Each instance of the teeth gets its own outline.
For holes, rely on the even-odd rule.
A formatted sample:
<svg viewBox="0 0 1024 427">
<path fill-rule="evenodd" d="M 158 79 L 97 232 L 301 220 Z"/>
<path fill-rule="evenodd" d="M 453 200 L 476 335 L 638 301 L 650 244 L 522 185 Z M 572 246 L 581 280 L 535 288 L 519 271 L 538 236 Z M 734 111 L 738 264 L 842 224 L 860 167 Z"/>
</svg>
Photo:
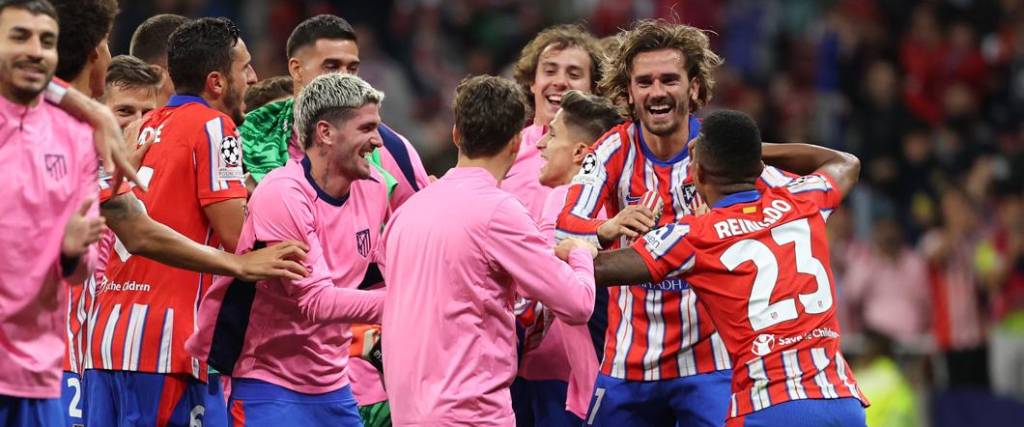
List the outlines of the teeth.
<svg viewBox="0 0 1024 427">
<path fill-rule="evenodd" d="M 560 104 L 561 99 L 561 95 L 552 95 L 545 98 L 551 103 L 556 104 Z"/>
</svg>

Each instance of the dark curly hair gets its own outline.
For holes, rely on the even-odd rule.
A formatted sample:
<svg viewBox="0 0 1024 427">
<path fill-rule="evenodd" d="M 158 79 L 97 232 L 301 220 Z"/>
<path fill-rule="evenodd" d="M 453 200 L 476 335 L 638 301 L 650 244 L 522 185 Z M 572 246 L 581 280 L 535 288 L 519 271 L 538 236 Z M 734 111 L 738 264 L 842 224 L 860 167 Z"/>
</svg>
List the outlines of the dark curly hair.
<svg viewBox="0 0 1024 427">
<path fill-rule="evenodd" d="M 55 75 L 64 80 L 72 80 L 82 72 L 88 60 L 89 56 L 100 43 L 111 31 L 114 19 L 118 11 L 117 0 L 79 0 L 75 1 L 59 0 L 53 0 L 52 3 L 57 12 L 60 31 L 58 42 L 58 55 L 59 59 Z"/>
<path fill-rule="evenodd" d="M 182 25 L 171 34 L 168 43 L 168 71 L 178 93 L 200 94 L 204 89 L 207 76 L 214 71 L 229 73 L 232 61 L 231 50 L 239 41 L 240 33 L 236 25 L 227 18 L 201 18 Z"/>
</svg>

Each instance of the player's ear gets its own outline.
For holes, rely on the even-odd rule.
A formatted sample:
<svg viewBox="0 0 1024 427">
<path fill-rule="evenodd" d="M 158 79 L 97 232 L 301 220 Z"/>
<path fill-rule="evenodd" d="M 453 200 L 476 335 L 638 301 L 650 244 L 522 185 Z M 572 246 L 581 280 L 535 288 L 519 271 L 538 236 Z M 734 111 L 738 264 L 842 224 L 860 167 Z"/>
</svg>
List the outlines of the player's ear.
<svg viewBox="0 0 1024 427">
<path fill-rule="evenodd" d="M 325 120 L 318 120 L 315 126 L 314 138 L 314 143 L 319 142 L 325 145 L 333 145 L 333 141 L 332 137 L 335 130 L 331 124 Z"/>
<path fill-rule="evenodd" d="M 289 58 L 287 65 L 289 74 L 293 80 L 293 81 L 297 82 L 301 81 L 302 73 L 302 65 L 298 58 Z"/>
<path fill-rule="evenodd" d="M 453 125 L 452 130 L 452 140 L 454 144 L 457 148 L 461 149 L 461 134 L 458 129 L 457 126 Z"/>
<path fill-rule="evenodd" d="M 207 74 L 205 90 L 212 95 L 214 95 L 218 98 L 226 92 L 227 86 L 226 76 L 218 71 L 214 71 Z"/>
<path fill-rule="evenodd" d="M 573 153 L 573 160 L 574 164 L 580 165 L 585 157 L 589 148 L 589 146 L 583 143 L 576 143 Z"/>
<path fill-rule="evenodd" d="M 513 159 L 517 157 L 520 147 L 522 141 L 520 132 L 516 132 L 512 139 L 509 142 L 507 148 L 510 154 Z"/>
<path fill-rule="evenodd" d="M 689 95 L 691 102 L 698 103 L 699 96 L 701 85 L 700 81 L 697 77 L 693 77 L 690 81 L 689 90 Z"/>
</svg>

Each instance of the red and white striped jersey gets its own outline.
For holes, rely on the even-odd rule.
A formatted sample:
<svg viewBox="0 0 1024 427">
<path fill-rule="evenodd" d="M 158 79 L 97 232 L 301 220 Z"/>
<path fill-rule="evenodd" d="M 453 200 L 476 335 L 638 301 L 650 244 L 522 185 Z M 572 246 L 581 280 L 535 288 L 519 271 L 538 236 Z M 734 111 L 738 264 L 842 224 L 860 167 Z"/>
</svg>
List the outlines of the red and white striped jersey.
<svg viewBox="0 0 1024 427">
<path fill-rule="evenodd" d="M 632 245 L 642 258 L 655 280 L 684 276 L 706 307 L 734 363 L 730 417 L 741 416 L 789 400 L 852 397 L 868 403 L 858 390 L 852 373 L 840 352 L 840 330 L 834 302 L 836 297 L 830 265 L 825 223 L 828 215 L 842 200 L 830 177 L 823 175 L 810 175 L 794 180 L 784 187 L 734 193 L 721 200 L 706 214 L 653 230 Z"/>
<path fill-rule="evenodd" d="M 686 281 L 673 277 L 659 282 L 625 287 L 617 286 L 609 288 L 608 321 L 601 372 L 612 377 L 636 381 L 670 379 L 732 368 L 726 349 L 707 316 L 704 306 L 697 303 L 697 298 Z M 644 141 L 639 122 L 628 122 L 612 129 L 599 140 L 585 158 L 579 174 L 574 178 L 556 227 L 556 238 L 577 237 L 598 243 L 597 229 L 605 221 L 596 217 L 603 207 L 611 219 L 626 206 L 641 203 L 643 195 L 650 191 L 656 192 L 664 202 L 658 226 L 674 223 L 691 214 L 702 203 L 688 177 L 689 156 L 685 150 L 667 161 L 657 159 Z M 777 169 L 767 167 L 759 184 L 766 187 L 782 185 L 792 179 Z M 689 120 L 689 139 L 699 134 L 700 121 L 692 115 Z M 625 238 L 611 246 L 627 247 L 630 242 Z"/>
<path fill-rule="evenodd" d="M 196 328 L 195 316 L 200 302 L 212 279 L 211 275 L 174 268 L 127 252 L 120 241 L 115 241 L 104 277 L 97 283 L 85 331 L 87 346 L 83 368 L 160 373 L 184 373 L 205 380 L 207 368 L 205 363 L 189 356 L 183 344 Z M 221 245 L 202 209 L 214 203 L 248 196 L 242 181 L 241 143 L 234 124 L 228 116 L 209 107 L 201 97 L 176 95 L 169 100 L 168 105 L 150 113 L 142 124 L 139 141 L 152 138 L 152 145 L 139 169 L 139 177 L 148 182 L 148 192 L 133 190 L 152 219 L 197 242 L 214 247 Z"/>
</svg>

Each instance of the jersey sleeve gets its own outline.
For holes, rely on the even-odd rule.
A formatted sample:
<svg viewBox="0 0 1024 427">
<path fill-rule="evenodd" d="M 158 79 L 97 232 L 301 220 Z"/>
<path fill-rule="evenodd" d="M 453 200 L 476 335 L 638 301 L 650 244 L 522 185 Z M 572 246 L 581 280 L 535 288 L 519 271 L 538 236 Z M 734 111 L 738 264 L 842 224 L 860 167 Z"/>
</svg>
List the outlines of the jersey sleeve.
<svg viewBox="0 0 1024 427">
<path fill-rule="evenodd" d="M 582 238 L 600 247 L 597 230 L 607 220 L 595 219 L 606 204 L 608 198 L 616 190 L 621 167 L 612 167 L 614 162 L 621 162 L 622 147 L 629 142 L 623 139 L 622 132 L 613 132 L 594 146 L 584 159 L 579 172 L 573 179 L 565 199 L 565 203 L 558 217 L 555 229 L 556 241 L 571 237 Z"/>
<path fill-rule="evenodd" d="M 842 200 L 842 195 L 838 189 L 833 178 L 827 174 L 823 173 L 810 174 L 812 175 L 801 176 L 793 180 L 786 185 L 787 189 L 795 198 L 812 201 L 821 211 L 830 211 L 839 206 Z"/>
<path fill-rule="evenodd" d="M 202 126 L 201 134 L 195 135 L 196 140 L 193 149 L 196 168 L 196 180 L 198 199 L 203 207 L 226 200 L 247 197 L 247 191 L 243 182 L 242 157 L 242 148 L 238 133 L 233 123 L 225 117 L 219 116 L 205 121 Z"/>
<path fill-rule="evenodd" d="M 239 128 L 244 153 L 243 164 L 255 182 L 259 183 L 272 170 L 285 165 L 288 159 L 288 140 L 291 136 L 291 123 L 293 103 L 290 99 L 268 104 L 248 113 L 245 120 Z M 288 122 L 289 129 L 279 129 L 285 124 L 281 122 Z"/>
<path fill-rule="evenodd" d="M 280 179 L 262 183 L 251 199 L 249 214 L 253 223 L 256 240 L 270 244 L 286 240 L 304 241 L 310 248 L 302 264 L 310 274 L 301 280 L 293 281 L 282 279 L 285 294 L 296 300 L 300 312 L 311 321 L 320 323 L 334 321 L 350 323 L 379 323 L 384 293 L 380 291 L 365 291 L 336 287 L 333 282 L 330 270 L 323 252 L 323 245 L 316 232 L 313 201 L 305 197 L 299 184 L 293 180 Z"/>
<path fill-rule="evenodd" d="M 500 204 L 494 213 L 487 230 L 488 240 L 485 247 L 491 258 L 515 281 L 522 296 L 538 300 L 553 311 L 560 319 L 570 324 L 581 324 L 587 321 L 592 313 L 595 297 L 593 263 L 590 253 L 581 249 L 571 252 L 568 265 L 556 257 L 552 249 L 523 205 L 512 197 Z"/>
<path fill-rule="evenodd" d="M 639 239 L 631 246 L 642 258 L 650 273 L 653 282 L 659 282 L 670 277 L 686 275 L 693 269 L 696 259 L 696 251 L 687 239 L 691 227 L 687 222 L 671 224 L 652 230 Z"/>
</svg>

